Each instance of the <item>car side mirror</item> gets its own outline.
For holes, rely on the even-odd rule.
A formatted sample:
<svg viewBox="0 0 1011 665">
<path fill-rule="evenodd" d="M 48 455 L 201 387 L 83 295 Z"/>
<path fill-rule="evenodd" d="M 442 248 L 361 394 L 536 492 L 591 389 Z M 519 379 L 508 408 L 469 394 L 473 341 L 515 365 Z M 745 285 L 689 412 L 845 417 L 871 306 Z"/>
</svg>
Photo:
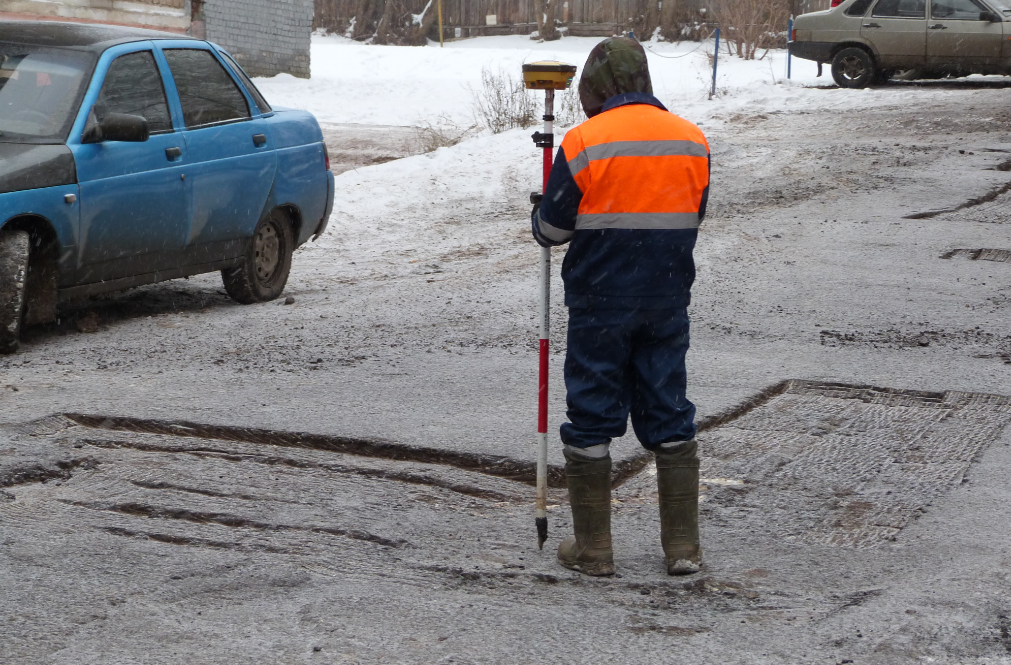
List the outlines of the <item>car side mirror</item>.
<svg viewBox="0 0 1011 665">
<path fill-rule="evenodd" d="M 1002 22 L 1001 17 L 994 13 L 989 11 L 985 11 L 980 13 L 980 21 L 986 21 L 992 23 L 997 23 Z"/>
<path fill-rule="evenodd" d="M 150 135 L 146 119 L 141 116 L 127 114 L 109 113 L 98 123 L 89 124 L 82 137 L 82 143 L 98 143 L 106 141 L 141 142 L 147 141 Z"/>
</svg>

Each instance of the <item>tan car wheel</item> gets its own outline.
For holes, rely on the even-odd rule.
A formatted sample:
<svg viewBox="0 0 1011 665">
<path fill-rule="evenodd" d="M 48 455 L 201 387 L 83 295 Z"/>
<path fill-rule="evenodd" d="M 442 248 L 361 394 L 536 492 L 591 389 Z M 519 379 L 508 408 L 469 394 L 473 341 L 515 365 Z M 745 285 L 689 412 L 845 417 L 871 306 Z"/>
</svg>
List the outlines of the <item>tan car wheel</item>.
<svg viewBox="0 0 1011 665">
<path fill-rule="evenodd" d="M 831 67 L 833 78 L 840 87 L 847 88 L 864 88 L 874 83 L 876 78 L 876 69 L 874 61 L 870 54 L 861 48 L 852 47 L 840 50 L 833 58 Z"/>
</svg>

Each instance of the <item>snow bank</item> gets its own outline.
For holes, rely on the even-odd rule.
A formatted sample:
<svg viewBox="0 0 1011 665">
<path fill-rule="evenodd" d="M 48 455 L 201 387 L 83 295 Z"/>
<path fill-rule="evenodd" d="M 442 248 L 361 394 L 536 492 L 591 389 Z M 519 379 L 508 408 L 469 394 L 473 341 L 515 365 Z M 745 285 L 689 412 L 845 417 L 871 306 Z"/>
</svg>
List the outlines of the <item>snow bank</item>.
<svg viewBox="0 0 1011 665">
<path fill-rule="evenodd" d="M 486 237 L 490 217 L 503 214 L 511 215 L 517 229 L 528 226 L 525 216 L 529 208 L 526 198 L 529 192 L 538 189 L 541 157 L 530 141 L 528 130 L 513 130 L 495 135 L 484 135 L 449 148 L 342 173 L 336 177 L 334 213 L 328 231 L 317 245 L 321 248 L 352 243 L 365 253 L 382 252 L 392 247 L 425 244 L 427 249 L 461 246 Z"/>
<path fill-rule="evenodd" d="M 519 75 L 523 62 L 553 58 L 582 66 L 598 38 L 569 37 L 553 42 L 538 43 L 525 36 L 483 37 L 421 47 L 373 46 L 338 37 L 314 36 L 312 46 L 312 78 L 306 81 L 285 75 L 255 81 L 272 103 L 310 110 L 321 122 L 396 125 L 411 125 L 443 114 L 462 125 L 473 123 L 471 90 L 480 89 L 482 68 Z M 713 42 L 672 44 L 652 41 L 646 45 L 656 95 L 674 111 L 701 117 L 717 109 L 737 108 L 759 99 L 764 106 L 788 104 L 814 92 L 803 86 L 832 85 L 829 74 L 817 79 L 815 63 L 793 59 L 793 79 L 786 83 L 786 53 L 774 50 L 762 61 L 747 61 L 721 54 L 716 85 L 721 97 L 714 102 L 707 100 L 712 78 L 709 57 Z"/>
</svg>

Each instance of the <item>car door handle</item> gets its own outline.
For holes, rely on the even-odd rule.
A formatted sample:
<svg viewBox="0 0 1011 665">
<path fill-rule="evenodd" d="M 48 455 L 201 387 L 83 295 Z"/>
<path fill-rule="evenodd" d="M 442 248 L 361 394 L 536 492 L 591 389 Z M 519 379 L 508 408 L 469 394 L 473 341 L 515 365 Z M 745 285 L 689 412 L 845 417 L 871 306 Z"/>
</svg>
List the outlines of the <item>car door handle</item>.
<svg viewBox="0 0 1011 665">
<path fill-rule="evenodd" d="M 182 152 L 181 148 L 177 147 L 170 147 L 165 149 L 165 153 L 168 160 L 173 161 L 178 158 L 182 157 Z"/>
<path fill-rule="evenodd" d="M 939 30 L 947 29 L 947 26 L 939 23 L 929 26 L 929 29 L 934 30 Z"/>
<path fill-rule="evenodd" d="M 862 25 L 862 27 L 869 28 L 881 28 L 880 24 L 871 22 L 873 23 L 866 23 Z"/>
<path fill-rule="evenodd" d="M 252 136 L 254 145 L 258 147 L 264 145 L 267 141 L 265 134 L 256 134 Z"/>
</svg>

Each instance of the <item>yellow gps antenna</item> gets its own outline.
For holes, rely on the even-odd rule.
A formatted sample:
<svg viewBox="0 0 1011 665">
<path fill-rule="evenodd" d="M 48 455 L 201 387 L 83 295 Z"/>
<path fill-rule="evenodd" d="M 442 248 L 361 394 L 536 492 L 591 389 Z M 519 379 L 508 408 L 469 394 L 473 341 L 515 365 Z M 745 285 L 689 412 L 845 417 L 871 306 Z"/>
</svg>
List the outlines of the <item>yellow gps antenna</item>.
<svg viewBox="0 0 1011 665">
<path fill-rule="evenodd" d="M 548 247 L 541 248 L 539 314 L 540 323 L 538 405 L 538 455 L 536 471 L 536 510 L 535 519 L 538 536 L 538 546 L 542 549 L 547 537 L 546 503 L 547 499 L 547 462 L 548 366 L 550 339 L 549 319 L 550 311 L 549 302 L 551 253 Z M 554 91 L 568 89 L 577 70 L 575 66 L 555 61 L 542 61 L 522 65 L 525 88 L 545 90 L 544 132 L 535 132 L 532 137 L 537 147 L 543 148 L 543 182 L 542 193 L 531 193 L 531 201 L 534 205 L 540 202 L 546 189 L 552 165 L 554 141 L 553 128 Z"/>
</svg>

